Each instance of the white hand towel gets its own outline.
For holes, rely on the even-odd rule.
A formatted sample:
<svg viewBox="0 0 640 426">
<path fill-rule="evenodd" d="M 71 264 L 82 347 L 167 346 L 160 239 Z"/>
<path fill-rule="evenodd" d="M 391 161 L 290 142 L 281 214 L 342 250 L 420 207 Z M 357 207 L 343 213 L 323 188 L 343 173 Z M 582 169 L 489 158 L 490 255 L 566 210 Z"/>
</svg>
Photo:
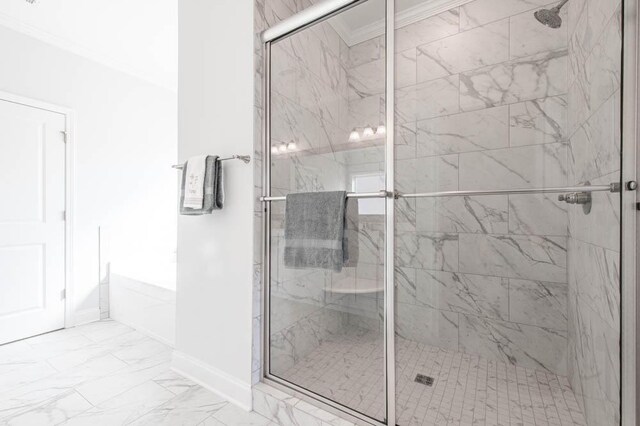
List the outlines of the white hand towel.
<svg viewBox="0 0 640 426">
<path fill-rule="evenodd" d="M 194 209 L 202 209 L 204 197 L 204 186 L 206 167 L 206 161 L 207 155 L 202 155 L 189 158 L 186 165 L 187 170 L 186 175 L 185 190 L 184 207 Z"/>
</svg>

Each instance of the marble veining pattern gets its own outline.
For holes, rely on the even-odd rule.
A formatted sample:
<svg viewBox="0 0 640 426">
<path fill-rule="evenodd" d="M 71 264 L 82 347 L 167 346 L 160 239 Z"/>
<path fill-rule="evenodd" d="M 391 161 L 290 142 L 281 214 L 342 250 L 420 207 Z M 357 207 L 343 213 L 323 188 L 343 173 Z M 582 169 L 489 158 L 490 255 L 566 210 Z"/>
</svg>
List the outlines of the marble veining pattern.
<svg viewBox="0 0 640 426">
<path fill-rule="evenodd" d="M 239 425 L 274 425 L 271 420 L 253 412 L 246 412 L 195 383 L 177 374 L 170 369 L 171 348 L 115 321 L 106 320 L 46 334 L 0 346 L 0 425 L 65 425 L 74 426 L 97 425 Z"/>
</svg>

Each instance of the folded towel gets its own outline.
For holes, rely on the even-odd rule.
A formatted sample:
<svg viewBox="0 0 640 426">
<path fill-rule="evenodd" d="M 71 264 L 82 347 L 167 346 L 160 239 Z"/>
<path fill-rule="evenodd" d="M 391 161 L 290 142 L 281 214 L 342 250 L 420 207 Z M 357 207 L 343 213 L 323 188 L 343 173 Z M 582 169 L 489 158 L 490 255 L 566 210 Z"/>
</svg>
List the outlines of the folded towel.
<svg viewBox="0 0 640 426">
<path fill-rule="evenodd" d="M 204 191 L 204 184 L 206 168 L 206 154 L 189 158 L 184 167 L 187 179 L 183 182 L 185 195 L 183 203 L 183 208 L 198 209 L 202 209 L 203 205 Z"/>
<path fill-rule="evenodd" d="M 222 167 L 222 162 L 218 160 L 218 156 L 206 156 L 205 176 L 203 190 L 203 201 L 201 209 L 190 208 L 184 205 L 185 195 L 185 185 L 187 181 L 187 167 L 183 167 L 182 181 L 180 199 L 180 214 L 185 215 L 197 215 L 210 214 L 213 210 L 222 209 L 224 201 L 224 193 Z"/>
<path fill-rule="evenodd" d="M 285 218 L 285 239 L 284 260 L 285 266 L 293 268 L 316 268 L 329 269 L 340 272 L 344 263 L 344 243 L 346 191 L 341 191 L 330 192 L 300 193 L 286 195 Z"/>
<path fill-rule="evenodd" d="M 358 199 L 352 198 L 347 198 L 345 212 L 345 226 L 343 242 L 343 252 L 344 266 L 354 267 L 357 266 L 359 255 L 359 220 Z"/>
</svg>

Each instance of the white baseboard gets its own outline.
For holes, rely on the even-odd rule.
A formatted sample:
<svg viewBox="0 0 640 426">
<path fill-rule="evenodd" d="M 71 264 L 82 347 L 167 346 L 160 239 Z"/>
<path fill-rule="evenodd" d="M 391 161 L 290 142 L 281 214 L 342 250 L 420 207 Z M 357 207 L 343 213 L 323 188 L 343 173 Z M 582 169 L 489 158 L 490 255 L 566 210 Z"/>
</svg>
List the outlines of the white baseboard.
<svg viewBox="0 0 640 426">
<path fill-rule="evenodd" d="M 111 317 L 111 319 L 130 327 L 150 337 L 155 340 L 159 341 L 164 344 L 172 348 L 174 347 L 174 341 L 168 339 L 138 324 L 133 323 L 127 320 L 124 320 L 120 318 Z"/>
<path fill-rule="evenodd" d="M 248 383 L 244 383 L 237 379 L 202 362 L 179 351 L 174 351 L 173 355 L 171 368 L 177 373 L 195 382 L 231 402 L 248 411 L 252 411 L 252 386 Z"/>
<path fill-rule="evenodd" d="M 73 318 L 73 324 L 67 326 L 67 327 L 72 326 L 76 326 L 93 322 L 100 320 L 100 309 L 98 308 L 83 309 L 85 310 L 76 311 Z"/>
</svg>

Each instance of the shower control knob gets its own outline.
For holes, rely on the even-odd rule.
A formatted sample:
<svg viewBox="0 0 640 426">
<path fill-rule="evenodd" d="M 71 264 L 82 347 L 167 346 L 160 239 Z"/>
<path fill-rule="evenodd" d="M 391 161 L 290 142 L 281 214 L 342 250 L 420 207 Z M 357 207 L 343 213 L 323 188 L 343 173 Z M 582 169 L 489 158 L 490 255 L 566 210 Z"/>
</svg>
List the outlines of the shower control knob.
<svg viewBox="0 0 640 426">
<path fill-rule="evenodd" d="M 561 194 L 557 197 L 559 201 L 563 201 L 569 204 L 587 204 L 591 202 L 591 194 L 588 192 L 579 192 L 577 193 L 571 193 Z"/>
</svg>

